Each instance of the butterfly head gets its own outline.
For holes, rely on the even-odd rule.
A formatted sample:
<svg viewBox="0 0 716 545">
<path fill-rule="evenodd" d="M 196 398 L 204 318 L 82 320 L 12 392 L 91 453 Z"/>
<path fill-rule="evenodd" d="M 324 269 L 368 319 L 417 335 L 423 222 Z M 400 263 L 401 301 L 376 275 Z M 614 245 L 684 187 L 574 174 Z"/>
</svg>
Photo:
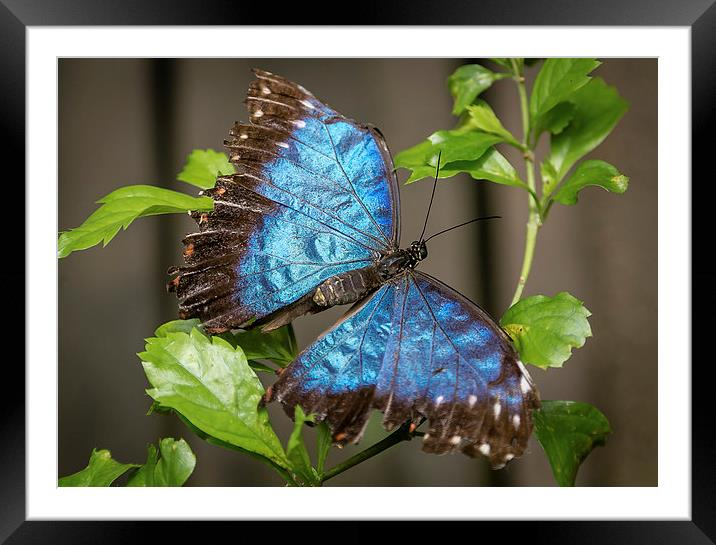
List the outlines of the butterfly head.
<svg viewBox="0 0 716 545">
<path fill-rule="evenodd" d="M 413 241 L 407 251 L 409 258 L 410 262 L 409 267 L 414 268 L 421 261 L 427 258 L 428 254 L 427 247 L 425 241 L 422 240 L 418 241 Z"/>
</svg>

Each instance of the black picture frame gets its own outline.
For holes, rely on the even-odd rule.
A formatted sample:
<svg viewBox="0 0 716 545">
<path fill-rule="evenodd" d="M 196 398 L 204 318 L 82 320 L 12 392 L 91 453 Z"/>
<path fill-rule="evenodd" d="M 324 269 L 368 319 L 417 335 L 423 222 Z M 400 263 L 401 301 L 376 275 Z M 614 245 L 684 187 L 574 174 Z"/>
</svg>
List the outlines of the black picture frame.
<svg viewBox="0 0 716 545">
<path fill-rule="evenodd" d="M 708 208 L 715 185 L 711 164 L 714 143 L 716 84 L 716 5 L 707 0 L 655 4 L 646 0 L 573 0 L 569 2 L 488 0 L 479 3 L 462 0 L 439 6 L 425 1 L 392 4 L 376 2 L 373 10 L 363 4 L 350 24 L 466 25 L 689 26 L 692 32 L 692 179 L 702 183 L 691 185 L 692 191 L 699 187 L 699 198 L 692 200 L 693 288 L 698 289 L 699 301 L 692 301 L 694 330 L 693 345 L 701 347 L 709 343 L 698 342 L 710 328 L 708 316 L 698 321 L 698 310 L 711 308 L 716 299 L 712 289 L 716 275 L 708 259 L 712 247 Z M 4 153 L 5 194 L 19 194 L 20 180 L 24 180 L 25 124 L 25 32 L 27 26 L 106 25 L 195 25 L 296 24 L 301 7 L 294 13 L 285 6 L 269 15 L 261 3 L 243 3 L 202 0 L 190 2 L 131 0 L 120 2 L 89 0 L 0 0 L 0 97 L 0 121 L 5 139 Z M 716 442 L 713 431 L 714 376 L 708 354 L 700 358 L 694 353 L 692 360 L 692 517 L 690 521 L 488 522 L 490 536 L 509 535 L 511 541 L 521 537 L 533 543 L 555 543 L 704 544 L 716 542 Z M 164 539 L 185 536 L 187 523 L 160 524 L 147 522 L 81 522 L 25 521 L 25 375 L 18 358 L 6 357 L 3 372 L 3 410 L 0 414 L 0 539 L 10 543 L 122 543 L 147 541 L 160 532 Z M 18 256 L 18 241 L 5 239 L 6 266 L 0 268 L 0 278 L 6 294 L 4 312 L 8 336 L 15 335 L 22 318 L 19 286 L 32 289 L 25 281 L 24 256 Z M 371 528 L 350 529 L 360 523 L 350 522 L 329 531 L 335 536 L 369 536 Z M 20 210 L 6 209 L 5 218 L 16 234 Z M 313 1 L 310 15 L 335 12 Z M 250 523 L 262 527 L 244 531 L 275 533 L 268 523 Z M 412 522 L 409 527 L 416 533 L 424 531 L 422 523 Z M 452 523 L 452 531 L 461 532 L 469 523 Z M 32 342 L 33 330 L 25 330 L 25 342 Z M 285 528 L 286 535 L 298 536 L 298 529 Z M 320 19 L 312 18 L 307 24 L 316 24 Z M 686 365 L 690 362 L 670 362 L 676 365 Z M 14 344 L 24 346 L 18 338 Z"/>
</svg>

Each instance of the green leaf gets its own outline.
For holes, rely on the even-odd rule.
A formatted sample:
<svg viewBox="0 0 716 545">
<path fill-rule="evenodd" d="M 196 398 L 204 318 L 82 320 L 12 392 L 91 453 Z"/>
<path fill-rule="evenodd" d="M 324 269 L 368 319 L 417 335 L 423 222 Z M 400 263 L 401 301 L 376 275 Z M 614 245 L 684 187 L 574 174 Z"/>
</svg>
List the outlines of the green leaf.
<svg viewBox="0 0 716 545">
<path fill-rule="evenodd" d="M 471 120 L 476 128 L 484 132 L 498 136 L 503 140 L 510 143 L 515 146 L 521 148 L 522 146 L 510 132 L 502 124 L 490 106 L 484 100 L 478 99 L 475 104 L 467 107 Z"/>
<path fill-rule="evenodd" d="M 545 126 L 540 120 L 544 115 L 559 103 L 569 99 L 574 92 L 588 83 L 591 78 L 587 75 L 601 64 L 597 59 L 583 58 L 548 58 L 543 64 L 534 83 L 530 99 L 530 110 L 531 126 Z"/>
<path fill-rule="evenodd" d="M 155 486 L 173 487 L 182 486 L 193 472 L 196 462 L 196 458 L 189 446 L 183 439 L 175 440 L 171 438 L 165 438 L 160 441 L 160 449 L 161 457 L 157 463 L 154 472 L 154 478 Z"/>
<path fill-rule="evenodd" d="M 258 406 L 264 390 L 256 375 L 249 365 L 244 352 L 219 337 L 209 338 L 197 329 L 193 329 L 190 334 L 179 332 L 168 333 L 165 337 L 148 338 L 145 351 L 139 354 L 147 377 L 152 387 L 146 392 L 163 407 L 174 409 L 201 431 L 224 442 L 264 457 L 279 467 L 291 468 L 278 438 L 271 427 L 267 410 Z"/>
<path fill-rule="evenodd" d="M 574 486 L 576 475 L 580 465 L 595 447 L 604 445 L 611 430 L 608 420 L 598 409 L 586 403 L 567 401 L 542 401 L 541 408 L 533 412 L 535 436 L 547 455 L 555 478 L 560 486 Z"/>
<path fill-rule="evenodd" d="M 563 131 L 566 126 L 571 122 L 575 114 L 576 106 L 571 102 L 563 102 L 558 104 L 547 112 L 541 119 L 542 128 L 553 134 L 558 134 Z M 541 132 L 538 128 L 538 133 Z"/>
<path fill-rule="evenodd" d="M 330 429 L 325 421 L 322 421 L 317 427 L 317 471 L 321 476 L 324 472 L 326 459 L 332 443 L 332 437 Z"/>
<path fill-rule="evenodd" d="M 521 71 L 523 65 L 531 67 L 544 59 L 542 58 L 490 58 L 488 59 L 502 66 L 512 70 L 512 65 L 511 61 L 514 60 L 517 64 Z"/>
<path fill-rule="evenodd" d="M 274 373 L 275 369 L 259 363 L 255 360 L 269 360 L 283 367 L 292 362 L 298 353 L 293 326 L 290 324 L 275 330 L 264 333 L 259 328 L 243 331 L 221 333 L 215 336 L 223 339 L 231 344 L 234 348 L 241 347 L 251 366 L 257 370 Z M 212 337 L 203 330 L 199 319 L 190 319 L 188 320 L 176 320 L 168 322 L 158 327 L 155 331 L 155 337 L 166 337 L 168 333 L 177 332 L 190 333 L 195 328 L 208 337 Z"/>
<path fill-rule="evenodd" d="M 510 58 L 489 58 L 489 60 L 496 63 L 497 64 L 510 70 L 512 69 L 511 60 Z M 515 59 L 516 61 L 521 62 L 524 60 L 522 59 Z"/>
<path fill-rule="evenodd" d="M 433 167 L 437 167 L 437 160 L 439 153 L 441 166 L 457 161 L 475 160 L 481 157 L 490 147 L 499 142 L 503 141 L 503 138 L 495 135 L 472 131 L 467 132 L 456 130 L 440 130 L 427 137 L 432 144 L 426 156 L 426 164 Z"/>
<path fill-rule="evenodd" d="M 264 456 L 248 450 L 211 436 L 195 426 L 195 425 L 180 413 L 172 409 L 166 409 L 167 413 L 172 412 L 196 435 L 203 440 L 212 445 L 220 447 L 235 452 L 239 452 L 255 459 L 277 471 L 286 482 L 291 484 L 295 484 L 289 470 L 283 465 L 279 465 Z"/>
<path fill-rule="evenodd" d="M 427 177 L 434 178 L 436 171 L 438 154 L 440 153 L 441 163 L 439 178 L 447 178 L 465 170 L 462 165 L 454 169 L 452 163 L 463 161 L 475 161 L 484 155 L 494 144 L 503 140 L 500 136 L 461 129 L 435 132 L 426 140 L 397 154 L 394 159 L 396 168 L 405 168 L 413 171 L 405 183 L 408 184 Z M 470 165 L 474 170 L 476 165 Z"/>
<path fill-rule="evenodd" d="M 459 67 L 448 79 L 448 86 L 451 93 L 455 100 L 452 112 L 455 116 L 461 114 L 467 106 L 473 102 L 478 96 L 492 85 L 496 80 L 510 76 L 507 74 L 496 73 L 479 64 L 472 64 Z"/>
<path fill-rule="evenodd" d="M 552 137 L 550 153 L 545 161 L 549 163 L 555 173 L 555 184 L 560 181 L 576 161 L 595 148 L 605 139 L 628 108 L 628 103 L 620 97 L 615 87 L 609 87 L 601 78 L 593 78 L 589 83 L 571 95 L 570 100 L 575 106 L 574 115 L 569 125 L 558 134 Z"/>
<path fill-rule="evenodd" d="M 161 325 L 154 332 L 155 337 L 165 337 L 171 333 L 182 332 L 188 334 L 195 328 L 201 329 L 201 321 L 198 319 L 189 319 L 187 320 L 174 320 Z"/>
<path fill-rule="evenodd" d="M 543 183 L 543 198 L 547 198 L 551 194 L 558 182 L 557 178 L 558 175 L 551 163 L 546 160 L 540 163 L 540 170 Z"/>
<path fill-rule="evenodd" d="M 182 170 L 178 175 L 177 179 L 193 185 L 203 189 L 213 188 L 218 175 L 227 175 L 235 173 L 235 168 L 228 160 L 227 156 L 223 153 L 215 151 L 211 149 L 201 150 L 192 150 Z"/>
<path fill-rule="evenodd" d="M 138 467 L 138 464 L 122 464 L 113 459 L 109 450 L 104 449 L 100 450 L 93 449 L 87 467 L 76 473 L 68 476 L 63 477 L 58 480 L 58 486 L 63 487 L 107 487 L 118 478 L 130 469 Z"/>
<path fill-rule="evenodd" d="M 427 178 L 434 179 L 436 170 L 435 167 L 425 166 L 420 166 L 412 169 L 411 174 L 405 182 L 405 184 L 410 184 L 416 181 Z M 438 178 L 445 178 L 450 176 L 443 175 L 442 168 Z"/>
<path fill-rule="evenodd" d="M 518 173 L 506 158 L 495 149 L 491 149 L 476 161 L 460 161 L 451 163 L 442 168 L 440 178 L 452 176 L 460 172 L 466 172 L 472 177 L 477 180 L 486 180 L 500 184 L 518 187 L 527 188 L 526 184 L 520 179 Z"/>
<path fill-rule="evenodd" d="M 581 301 L 566 292 L 560 292 L 554 297 L 539 295 L 520 300 L 507 311 L 500 321 L 503 328 L 508 332 L 520 354 L 522 361 L 542 368 L 559 367 L 571 356 L 572 348 L 580 348 L 592 334 L 588 319 L 591 314 Z"/>
<path fill-rule="evenodd" d="M 297 355 L 297 348 L 292 326 L 290 324 L 272 331 L 263 332 L 258 328 L 233 333 L 226 336 L 226 340 L 235 346 L 240 346 L 249 360 L 269 360 L 284 367 L 293 361 Z"/>
<path fill-rule="evenodd" d="M 151 487 L 155 486 L 154 472 L 158 461 L 158 453 L 156 447 L 151 443 L 147 445 L 147 458 L 145 463 L 128 479 L 126 487 Z"/>
<path fill-rule="evenodd" d="M 397 154 L 394 158 L 394 163 L 396 168 L 403 168 L 413 171 L 405 183 L 409 184 L 421 179 L 428 177 L 434 178 L 436 170 L 435 166 L 431 166 L 427 164 L 427 156 L 434 146 L 430 140 L 424 140 L 424 141 Z"/>
<path fill-rule="evenodd" d="M 431 141 L 427 139 L 418 144 L 400 152 L 394 158 L 394 163 L 396 168 L 401 168 L 412 169 L 419 167 L 426 166 L 427 164 L 426 158 L 432 149 L 433 145 Z"/>
<path fill-rule="evenodd" d="M 516 170 L 505 157 L 493 148 L 484 153 L 479 159 L 472 161 L 456 161 L 442 166 L 439 173 L 438 178 L 442 179 L 451 177 L 462 172 L 467 173 L 476 180 L 485 180 L 505 185 L 527 188 L 526 184 L 521 180 Z M 424 178 L 434 179 L 436 167 L 428 165 L 418 165 L 410 167 L 412 173 L 405 183 L 409 184 Z"/>
<path fill-rule="evenodd" d="M 492 61 L 503 67 L 508 69 L 509 73 L 505 74 L 505 77 L 512 77 L 516 73 L 521 76 L 523 74 L 525 65 L 530 66 L 534 63 L 532 59 L 518 58 L 488 58 Z M 540 59 L 533 59 L 536 60 Z"/>
<path fill-rule="evenodd" d="M 127 487 L 177 487 L 182 486 L 193 472 L 196 462 L 196 458 L 189 446 L 183 439 L 177 440 L 170 438 L 160 439 L 160 446 L 161 458 L 159 458 L 156 447 L 150 443 L 147 448 L 147 461 L 130 478 L 127 483 Z"/>
<path fill-rule="evenodd" d="M 208 197 L 195 198 L 185 194 L 161 188 L 144 185 L 135 185 L 118 189 L 98 201 L 102 206 L 88 217 L 82 225 L 60 234 L 58 242 L 58 258 L 64 258 L 74 251 L 86 249 L 102 242 L 105 247 L 121 229 L 125 229 L 138 217 L 172 213 L 185 213 L 192 210 L 207 211 L 213 209 L 213 200 Z"/>
<path fill-rule="evenodd" d="M 286 455 L 292 466 L 293 473 L 298 476 L 301 482 L 311 485 L 320 485 L 320 480 L 312 467 L 310 457 L 306 448 L 302 433 L 305 422 L 313 422 L 313 416 L 307 417 L 301 407 L 296 405 L 294 415 L 294 427 L 287 444 Z"/>
<path fill-rule="evenodd" d="M 620 194 L 625 192 L 628 186 L 629 178 L 623 175 L 612 165 L 606 162 L 597 160 L 589 160 L 581 163 L 574 172 L 558 189 L 553 196 L 554 200 L 565 205 L 573 205 L 577 203 L 577 194 L 584 188 L 588 186 L 598 186 L 610 192 Z"/>
</svg>

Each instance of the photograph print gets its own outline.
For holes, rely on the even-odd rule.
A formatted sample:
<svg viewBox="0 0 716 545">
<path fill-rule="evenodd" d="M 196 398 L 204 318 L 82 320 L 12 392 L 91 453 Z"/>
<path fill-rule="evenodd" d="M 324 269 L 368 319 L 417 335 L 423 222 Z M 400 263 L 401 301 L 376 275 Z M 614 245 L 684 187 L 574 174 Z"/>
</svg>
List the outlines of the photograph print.
<svg viewBox="0 0 716 545">
<path fill-rule="evenodd" d="M 475 59 L 58 58 L 59 220 L 59 486 L 622 486 L 657 487 L 657 58 L 534 58 Z"/>
</svg>

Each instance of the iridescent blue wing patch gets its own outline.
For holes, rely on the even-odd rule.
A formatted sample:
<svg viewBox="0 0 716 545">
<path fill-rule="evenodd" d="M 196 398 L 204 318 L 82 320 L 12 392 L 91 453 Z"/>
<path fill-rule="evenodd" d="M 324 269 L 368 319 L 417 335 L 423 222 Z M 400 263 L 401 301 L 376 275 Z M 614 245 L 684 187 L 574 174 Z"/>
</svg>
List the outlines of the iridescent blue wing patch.
<svg viewBox="0 0 716 545">
<path fill-rule="evenodd" d="M 341 444 L 359 441 L 371 411 L 376 383 L 383 364 L 387 340 L 390 334 L 395 288 L 393 282 L 385 285 L 355 306 L 340 320 L 300 354 L 281 374 L 277 382 L 267 390 L 265 401 L 279 400 L 290 414 L 297 404 L 306 412 L 315 414 L 318 420 L 325 420 L 331 429 L 336 443 Z"/>
<path fill-rule="evenodd" d="M 487 313 L 459 293 L 424 273 L 413 271 L 403 276 L 395 295 L 392 320 L 392 332 L 387 344 L 384 363 L 376 385 L 374 406 L 384 413 L 384 426 L 389 429 L 408 420 L 428 419 L 429 427 L 423 438 L 423 450 L 439 454 L 460 450 L 470 456 L 485 455 L 494 467 L 500 467 L 524 452 L 532 429 L 531 411 L 539 406 L 539 399 L 533 383 L 508 337 Z"/>
<path fill-rule="evenodd" d="M 180 299 L 180 317 L 199 317 L 209 331 L 220 331 L 240 326 L 252 319 L 262 319 L 300 301 L 325 280 L 335 275 L 372 264 L 378 256 L 395 248 L 399 237 L 399 219 L 398 190 L 391 157 L 384 140 L 377 130 L 346 118 L 322 103 L 302 87 L 270 73 L 257 70 L 246 99 L 250 124 L 236 124 L 225 144 L 237 172 L 233 175 L 219 177 L 215 188 L 204 192 L 214 199 L 214 210 L 207 214 L 194 214 L 200 230 L 184 239 L 186 266 L 173 270 L 176 274 L 170 285 Z"/>
<path fill-rule="evenodd" d="M 290 410 L 297 404 L 328 422 L 336 443 L 358 442 L 373 407 L 384 413 L 383 425 L 389 430 L 408 421 L 416 423 L 427 417 L 429 426 L 423 444 L 424 451 L 441 454 L 459 450 L 470 456 L 486 456 L 494 467 L 500 467 L 524 452 L 532 427 L 531 411 L 540 404 L 533 383 L 505 333 L 484 311 L 458 293 L 429 276 L 418 272 L 408 272 L 389 281 L 369 299 L 361 303 L 306 350 L 282 374 L 267 395 L 267 399 L 278 399 Z"/>
</svg>

